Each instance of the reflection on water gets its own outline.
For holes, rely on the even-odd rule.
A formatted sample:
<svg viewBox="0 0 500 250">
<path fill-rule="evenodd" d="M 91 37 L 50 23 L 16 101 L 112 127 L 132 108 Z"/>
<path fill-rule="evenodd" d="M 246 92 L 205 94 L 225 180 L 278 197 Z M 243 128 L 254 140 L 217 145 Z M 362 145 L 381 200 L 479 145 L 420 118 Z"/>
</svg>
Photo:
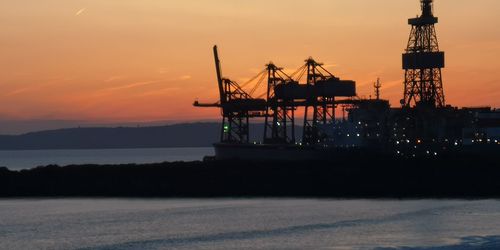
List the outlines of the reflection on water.
<svg viewBox="0 0 500 250">
<path fill-rule="evenodd" d="M 496 250 L 500 249 L 500 236 L 496 235 L 497 236 L 474 236 L 464 237 L 460 239 L 460 243 L 456 244 L 440 246 L 426 247 L 407 247 L 385 248 L 375 248 L 378 250 L 475 250 L 479 249 L 486 250 Z"/>
<path fill-rule="evenodd" d="M 215 199 L 198 200 L 182 199 L 178 200 L 158 199 L 145 200 L 139 199 L 66 199 L 28 200 L 0 200 L 0 248 L 5 249 L 177 249 L 233 249 L 238 248 L 261 249 L 289 248 L 308 249 L 332 248 L 357 249 L 500 249 L 500 202 L 491 200 L 479 201 L 428 200 L 414 201 L 266 199 Z"/>
<path fill-rule="evenodd" d="M 152 148 L 130 149 L 100 149 L 78 150 L 36 150 L 0 151 L 0 166 L 5 166 L 12 170 L 25 169 L 53 164 L 62 166 L 74 164 L 117 164 L 140 163 L 155 163 L 169 161 L 191 161 L 202 160 L 204 156 L 210 155 L 214 155 L 214 151 L 212 147 L 206 147 L 204 148 Z"/>
</svg>

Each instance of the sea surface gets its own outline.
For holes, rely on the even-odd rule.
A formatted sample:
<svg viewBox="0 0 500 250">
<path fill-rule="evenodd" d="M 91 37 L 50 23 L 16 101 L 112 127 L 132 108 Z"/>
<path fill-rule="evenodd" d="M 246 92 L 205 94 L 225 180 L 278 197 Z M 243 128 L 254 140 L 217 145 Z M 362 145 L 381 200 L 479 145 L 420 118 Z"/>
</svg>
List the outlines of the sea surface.
<svg viewBox="0 0 500 250">
<path fill-rule="evenodd" d="M 169 161 L 189 161 L 202 160 L 204 156 L 210 155 L 214 155 L 214 149 L 211 147 L 204 147 L 202 148 L 151 148 L 129 149 L 101 149 L 79 150 L 18 150 L 10 151 L 0 150 L 0 166 L 7 167 L 12 170 L 27 169 L 39 166 L 43 166 L 52 164 L 56 164 L 62 166 L 74 164 L 116 164 L 139 163 L 155 163 Z"/>
<path fill-rule="evenodd" d="M 325 200 L 303 199 L 123 199 L 2 199 L 0 203 L 0 249 L 403 249 L 407 250 L 440 249 L 500 249 L 500 201 L 494 200 L 465 201 L 461 200 Z"/>
</svg>

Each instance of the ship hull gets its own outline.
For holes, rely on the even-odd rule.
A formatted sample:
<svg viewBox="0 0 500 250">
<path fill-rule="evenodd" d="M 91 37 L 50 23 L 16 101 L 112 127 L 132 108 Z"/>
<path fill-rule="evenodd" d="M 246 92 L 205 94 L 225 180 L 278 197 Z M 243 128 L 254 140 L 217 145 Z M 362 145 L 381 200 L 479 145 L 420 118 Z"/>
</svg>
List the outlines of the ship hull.
<svg viewBox="0 0 500 250">
<path fill-rule="evenodd" d="M 350 159 L 355 160 L 359 157 L 390 155 L 400 157 L 404 155 L 395 154 L 393 150 L 377 147 L 378 148 L 344 147 L 323 147 L 295 145 L 255 144 L 244 144 L 216 143 L 214 146 L 216 160 L 236 160 L 259 161 L 332 161 L 346 159 Z M 498 153 L 500 149 L 500 144 L 496 145 L 486 145 L 464 146 L 454 150 L 442 151 L 435 155 L 428 155 L 422 151 L 419 157 L 433 157 L 447 155 L 461 155 L 465 154 L 477 156 L 490 156 Z"/>
<path fill-rule="evenodd" d="M 255 144 L 236 144 L 218 143 L 214 145 L 216 155 L 214 156 L 218 160 L 245 160 L 260 161 L 258 160 L 267 161 L 298 161 L 321 160 L 333 159 L 334 152 L 324 149 L 309 146 L 291 145 L 277 145 Z"/>
</svg>

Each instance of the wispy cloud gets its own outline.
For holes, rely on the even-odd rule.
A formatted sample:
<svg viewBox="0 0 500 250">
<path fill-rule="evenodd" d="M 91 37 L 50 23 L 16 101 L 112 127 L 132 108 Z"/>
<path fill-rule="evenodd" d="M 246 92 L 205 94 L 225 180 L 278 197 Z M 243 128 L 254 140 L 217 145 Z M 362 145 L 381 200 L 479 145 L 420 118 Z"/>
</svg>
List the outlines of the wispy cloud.
<svg viewBox="0 0 500 250">
<path fill-rule="evenodd" d="M 104 82 L 112 82 L 117 80 L 121 80 L 127 77 L 123 75 L 113 75 L 115 76 L 111 76 L 104 80 Z"/>
<path fill-rule="evenodd" d="M 41 91 L 45 88 L 57 85 L 66 82 L 71 79 L 58 77 L 54 77 L 49 80 L 50 81 L 39 83 L 30 84 L 29 86 L 24 86 L 8 91 L 3 94 L 4 97 L 8 97 L 25 94 L 32 92 L 36 92 Z"/>
<path fill-rule="evenodd" d="M 161 68 L 160 68 L 157 70 L 158 74 L 165 74 L 169 72 L 168 68 L 163 67 Z"/>
<path fill-rule="evenodd" d="M 184 81 L 191 79 L 193 77 L 190 75 L 184 75 L 171 79 L 153 80 L 147 81 L 143 81 L 131 83 L 124 85 L 123 85 L 102 89 L 102 91 L 112 91 L 121 90 L 139 87 L 163 82 L 167 82 Z M 111 82 L 125 78 L 124 76 L 113 76 L 109 78 L 104 82 Z"/>
<path fill-rule="evenodd" d="M 101 90 L 104 91 L 114 91 L 127 89 L 139 87 L 157 83 L 165 81 L 163 80 L 154 80 L 152 81 L 148 81 L 136 82 L 124 85 L 113 87 L 108 88 Z"/>
<path fill-rule="evenodd" d="M 79 10 L 75 13 L 75 16 L 78 16 L 82 14 L 86 11 L 86 8 L 83 8 Z"/>
<path fill-rule="evenodd" d="M 30 91 L 36 88 L 29 87 L 25 87 L 27 88 L 22 88 L 14 90 L 5 94 L 4 96 L 6 97 L 10 96 L 14 96 L 26 92 Z"/>
<path fill-rule="evenodd" d="M 181 76 L 177 79 L 182 80 L 188 80 L 192 78 L 192 76 L 190 75 L 185 75 Z"/>
<path fill-rule="evenodd" d="M 339 66 L 339 65 L 334 63 L 332 64 L 324 64 L 323 67 L 326 68 L 334 68 Z"/>
<path fill-rule="evenodd" d="M 162 95 L 169 94 L 176 93 L 176 92 L 181 89 L 177 87 L 169 87 L 161 89 L 145 92 L 138 94 L 138 96 L 143 96 L 141 97 L 148 96 Z"/>
</svg>

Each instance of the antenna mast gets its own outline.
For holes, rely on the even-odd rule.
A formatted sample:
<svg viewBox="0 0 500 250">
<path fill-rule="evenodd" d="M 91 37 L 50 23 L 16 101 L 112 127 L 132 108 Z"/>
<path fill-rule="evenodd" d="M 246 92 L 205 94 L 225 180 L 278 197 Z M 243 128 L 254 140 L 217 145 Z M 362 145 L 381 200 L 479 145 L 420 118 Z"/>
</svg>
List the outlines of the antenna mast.
<svg viewBox="0 0 500 250">
<path fill-rule="evenodd" d="M 381 86 L 380 78 L 377 78 L 377 80 L 374 84 L 375 92 L 376 100 L 380 100 L 380 89 L 382 85 Z"/>
</svg>

